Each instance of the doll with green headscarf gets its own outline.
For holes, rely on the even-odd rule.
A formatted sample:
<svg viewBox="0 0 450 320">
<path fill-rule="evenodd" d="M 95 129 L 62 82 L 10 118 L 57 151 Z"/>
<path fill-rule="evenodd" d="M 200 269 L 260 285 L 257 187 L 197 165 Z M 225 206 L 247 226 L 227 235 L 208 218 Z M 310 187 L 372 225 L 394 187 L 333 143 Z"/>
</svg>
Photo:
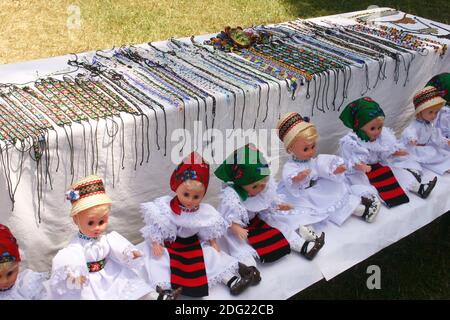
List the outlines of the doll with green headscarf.
<svg viewBox="0 0 450 320">
<path fill-rule="evenodd" d="M 363 97 L 352 102 L 346 106 L 339 117 L 345 126 L 353 130 L 339 140 L 341 156 L 345 159 L 347 170 L 347 177 L 354 188 L 371 185 L 377 189 L 379 196 L 389 208 L 409 202 L 409 198 L 405 190 L 418 194 L 421 198 L 427 198 L 433 189 L 437 181 L 437 177 L 425 184 L 421 165 L 412 157 L 407 152 L 404 145 L 398 141 L 391 129 L 384 127 L 385 114 L 377 102 L 368 97 Z"/>
<path fill-rule="evenodd" d="M 256 265 L 256 259 L 263 263 L 276 261 L 291 252 L 291 249 L 298 252 L 308 259 L 313 259 L 324 244 L 324 233 L 319 237 L 310 229 L 299 224 L 297 218 L 303 213 L 288 204 L 283 202 L 276 192 L 276 184 L 272 178 L 269 166 L 262 152 L 250 143 L 233 152 L 215 171 L 215 175 L 226 184 L 221 194 L 221 202 L 219 210 L 229 225 L 228 233 L 222 239 L 230 254 L 246 265 Z"/>
<path fill-rule="evenodd" d="M 438 128 L 447 139 L 450 139 L 450 73 L 443 73 L 433 77 L 427 84 L 427 86 L 432 86 L 437 88 L 441 95 L 441 96 L 446 102 L 444 107 L 440 109 L 435 124 L 436 128 Z M 450 150 L 450 147 L 447 146 L 447 150 Z"/>
</svg>

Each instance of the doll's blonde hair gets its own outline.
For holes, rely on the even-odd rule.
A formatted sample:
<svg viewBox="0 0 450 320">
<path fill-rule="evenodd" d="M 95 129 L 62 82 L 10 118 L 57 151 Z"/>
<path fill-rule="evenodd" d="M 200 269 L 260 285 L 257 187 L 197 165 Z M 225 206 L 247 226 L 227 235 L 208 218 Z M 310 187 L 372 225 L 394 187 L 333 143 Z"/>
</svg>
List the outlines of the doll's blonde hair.
<svg viewBox="0 0 450 320">
<path fill-rule="evenodd" d="M 203 183 L 199 181 L 195 180 L 186 180 L 184 183 L 189 191 L 198 191 L 206 189 Z"/>
<path fill-rule="evenodd" d="M 315 126 L 310 126 L 305 129 L 297 133 L 297 134 L 291 143 L 288 148 L 288 150 L 290 150 L 292 145 L 299 139 L 301 139 L 305 140 L 309 143 L 313 143 L 317 141 L 319 139 L 319 135 L 317 130 Z"/>
<path fill-rule="evenodd" d="M 440 108 L 444 107 L 445 103 L 439 103 L 430 107 L 428 107 L 415 114 L 416 119 L 423 120 L 422 113 L 423 112 L 430 109 L 442 109 Z"/>
<path fill-rule="evenodd" d="M 3 272 L 9 270 L 15 266 L 15 265 L 19 263 L 16 261 L 10 261 L 6 262 L 0 263 L 0 272 Z"/>
</svg>

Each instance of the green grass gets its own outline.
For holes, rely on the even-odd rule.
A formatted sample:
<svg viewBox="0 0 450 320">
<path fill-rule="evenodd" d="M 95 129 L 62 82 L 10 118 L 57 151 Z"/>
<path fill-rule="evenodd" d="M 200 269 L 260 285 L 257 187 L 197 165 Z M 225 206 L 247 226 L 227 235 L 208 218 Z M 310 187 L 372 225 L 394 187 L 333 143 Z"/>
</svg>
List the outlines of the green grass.
<svg viewBox="0 0 450 320">
<path fill-rule="evenodd" d="M 298 17 L 307 18 L 366 9 L 370 5 L 395 7 L 409 13 L 448 23 L 450 19 L 450 0 L 433 0 L 425 2 L 416 0 L 389 1 L 323 0 L 206 0 L 115 0 L 55 0 L 51 1 L 37 0 L 0 0 L 0 63 L 8 63 L 99 49 L 125 44 L 164 40 L 172 36 L 178 37 L 212 33 L 222 30 L 226 25 L 247 27 L 251 25 L 273 23 L 291 20 Z M 79 6 L 81 15 L 81 29 L 67 29 L 67 22 L 71 14 L 68 10 L 70 5 Z"/>
<path fill-rule="evenodd" d="M 396 243 L 388 247 L 329 281 L 322 280 L 291 298 L 297 300 L 327 299 L 450 299 L 450 212 L 447 213 L 426 226 Z M 366 273 L 367 267 L 371 265 L 378 265 L 381 269 L 381 290 L 368 290 L 366 284 L 367 279 L 370 275 Z"/>
</svg>

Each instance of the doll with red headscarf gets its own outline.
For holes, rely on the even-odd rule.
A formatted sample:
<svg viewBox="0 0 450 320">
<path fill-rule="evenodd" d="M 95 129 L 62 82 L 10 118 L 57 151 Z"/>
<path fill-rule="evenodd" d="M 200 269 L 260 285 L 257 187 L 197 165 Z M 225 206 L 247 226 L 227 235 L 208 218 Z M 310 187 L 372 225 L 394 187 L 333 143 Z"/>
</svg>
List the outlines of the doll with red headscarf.
<svg viewBox="0 0 450 320">
<path fill-rule="evenodd" d="M 0 224 L 0 300 L 41 300 L 46 298 L 45 288 L 43 284 L 48 277 L 48 273 L 40 273 L 27 269 L 20 271 L 20 266 L 21 258 L 17 242 L 8 227 Z"/>
<path fill-rule="evenodd" d="M 175 196 L 165 196 L 158 198 L 151 202 L 141 204 L 141 210 L 146 226 L 140 230 L 148 245 L 144 249 L 146 270 L 153 285 L 168 290 L 181 290 L 181 294 L 193 297 L 202 297 L 209 295 L 209 288 L 220 282 L 228 286 L 231 294 L 236 295 L 242 292 L 250 286 L 258 283 L 261 279 L 259 273 L 255 267 L 247 267 L 221 250 L 216 240 L 226 232 L 227 224 L 218 212 L 210 205 L 202 202 L 208 187 L 210 167 L 197 152 L 192 152 L 175 170 L 170 177 L 170 189 L 175 192 Z"/>
</svg>

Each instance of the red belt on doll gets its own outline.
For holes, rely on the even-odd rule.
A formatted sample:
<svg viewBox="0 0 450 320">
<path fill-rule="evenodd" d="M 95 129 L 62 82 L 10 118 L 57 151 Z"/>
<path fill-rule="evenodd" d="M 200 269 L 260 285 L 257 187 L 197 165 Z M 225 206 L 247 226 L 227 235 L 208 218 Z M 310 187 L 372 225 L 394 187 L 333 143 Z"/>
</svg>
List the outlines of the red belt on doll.
<svg viewBox="0 0 450 320">
<path fill-rule="evenodd" d="M 166 242 L 165 245 L 168 251 L 170 257 L 171 283 L 172 289 L 176 289 L 182 286 L 182 294 L 187 296 L 196 297 L 208 296 L 208 282 L 204 260 L 203 251 L 199 241 L 197 235 L 193 235 L 193 236 L 186 238 L 177 237 L 174 242 Z"/>
<path fill-rule="evenodd" d="M 89 272 L 97 272 L 101 270 L 105 267 L 106 263 L 106 261 L 107 260 L 103 259 L 102 260 L 94 262 L 88 262 L 87 265 Z"/>
<path fill-rule="evenodd" d="M 290 253 L 291 251 L 289 243 L 281 232 L 277 229 L 269 225 L 257 216 L 251 220 L 247 228 L 248 232 L 248 242 L 256 251 L 262 263 L 269 262 L 273 262 Z"/>
<path fill-rule="evenodd" d="M 378 193 L 382 199 L 388 207 L 394 207 L 401 204 L 409 202 L 409 198 L 399 184 L 392 171 L 389 166 L 383 166 L 378 163 L 369 165 L 373 168 L 369 173 L 366 173 L 371 185 L 372 185 L 377 189 Z"/>
</svg>

